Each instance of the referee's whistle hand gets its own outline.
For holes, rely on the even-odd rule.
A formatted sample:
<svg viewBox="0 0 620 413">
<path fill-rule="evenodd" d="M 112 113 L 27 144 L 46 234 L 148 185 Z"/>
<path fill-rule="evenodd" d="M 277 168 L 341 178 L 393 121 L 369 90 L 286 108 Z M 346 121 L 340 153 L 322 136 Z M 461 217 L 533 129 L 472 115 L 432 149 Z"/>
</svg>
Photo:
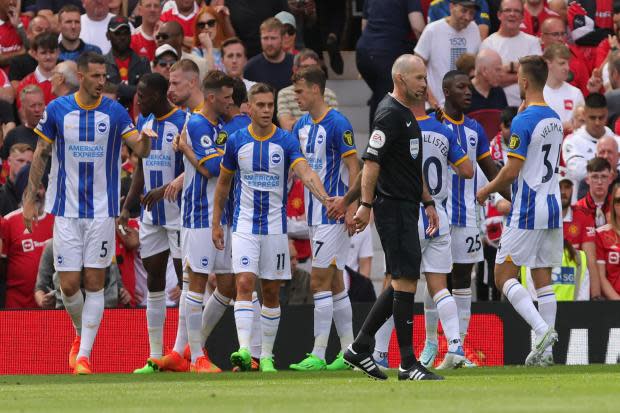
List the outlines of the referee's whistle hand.
<svg viewBox="0 0 620 413">
<path fill-rule="evenodd" d="M 369 222 L 370 218 L 370 209 L 361 205 L 360 205 L 355 214 L 354 218 L 355 228 L 357 233 L 361 232 L 365 229 Z"/>
</svg>

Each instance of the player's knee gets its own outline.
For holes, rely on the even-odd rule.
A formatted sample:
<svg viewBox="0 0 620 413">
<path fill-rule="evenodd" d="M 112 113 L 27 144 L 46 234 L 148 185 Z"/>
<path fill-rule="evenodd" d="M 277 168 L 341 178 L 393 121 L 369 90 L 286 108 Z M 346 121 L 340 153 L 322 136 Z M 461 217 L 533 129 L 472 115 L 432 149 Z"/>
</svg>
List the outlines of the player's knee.
<svg viewBox="0 0 620 413">
<path fill-rule="evenodd" d="M 323 291 L 327 291 L 331 290 L 332 282 L 331 277 L 329 277 L 325 270 L 321 269 L 313 269 L 313 273 L 311 279 L 311 288 L 313 293 L 315 293 Z"/>
<path fill-rule="evenodd" d="M 231 298 L 236 296 L 236 289 L 235 282 L 233 276 L 225 275 L 218 275 L 216 283 L 217 285 L 217 289 L 223 296 Z"/>
<path fill-rule="evenodd" d="M 239 275 L 236 282 L 237 295 L 251 295 L 254 290 L 255 283 L 253 276 L 243 275 Z"/>
</svg>

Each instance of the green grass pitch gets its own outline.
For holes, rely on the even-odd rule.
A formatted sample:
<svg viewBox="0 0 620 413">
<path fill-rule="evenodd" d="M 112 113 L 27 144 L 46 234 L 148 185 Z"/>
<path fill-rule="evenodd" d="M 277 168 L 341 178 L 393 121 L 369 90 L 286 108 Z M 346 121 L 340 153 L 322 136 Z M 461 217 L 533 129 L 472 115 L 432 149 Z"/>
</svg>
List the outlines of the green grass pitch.
<svg viewBox="0 0 620 413">
<path fill-rule="evenodd" d="M 285 371 L 269 375 L 257 373 L 226 373 L 211 375 L 161 373 L 148 376 L 125 375 L 61 376 L 0 376 L 0 411 L 15 412 L 157 412 L 161 411 L 190 412 L 308 412 L 316 413 L 341 412 L 459 412 L 620 412 L 620 365 L 560 366 L 550 368 L 532 368 L 516 367 L 467 369 L 447 372 L 444 382 L 397 382 L 394 370 L 389 373 L 390 379 L 385 382 L 372 381 L 356 371 L 303 373 Z"/>
</svg>

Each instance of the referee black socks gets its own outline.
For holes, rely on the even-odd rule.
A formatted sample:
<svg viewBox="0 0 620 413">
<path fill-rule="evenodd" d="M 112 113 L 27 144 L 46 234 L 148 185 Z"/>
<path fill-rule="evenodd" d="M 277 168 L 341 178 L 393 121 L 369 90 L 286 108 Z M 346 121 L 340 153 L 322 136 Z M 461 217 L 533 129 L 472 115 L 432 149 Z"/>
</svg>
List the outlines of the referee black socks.
<svg viewBox="0 0 620 413">
<path fill-rule="evenodd" d="M 413 350 L 413 324 L 414 302 L 415 293 L 411 293 L 402 291 L 394 291 L 393 310 L 394 321 L 401 358 L 401 368 L 406 370 L 413 366 L 416 360 Z"/>
<path fill-rule="evenodd" d="M 365 320 L 363 325 L 355 340 L 352 344 L 352 347 L 355 352 L 371 352 L 374 344 L 374 337 L 376 333 L 392 314 L 394 299 L 394 288 L 390 285 L 380 294 Z"/>
</svg>

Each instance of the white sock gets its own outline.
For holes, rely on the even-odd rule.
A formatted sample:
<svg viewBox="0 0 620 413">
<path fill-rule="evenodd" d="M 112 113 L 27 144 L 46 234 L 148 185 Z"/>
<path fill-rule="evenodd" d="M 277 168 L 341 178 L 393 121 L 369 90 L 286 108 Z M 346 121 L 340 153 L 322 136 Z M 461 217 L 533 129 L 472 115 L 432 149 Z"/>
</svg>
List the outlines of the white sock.
<svg viewBox="0 0 620 413">
<path fill-rule="evenodd" d="M 273 357 L 273 348 L 277 333 L 280 320 L 281 311 L 279 306 L 274 308 L 270 308 L 263 305 L 261 312 L 262 342 L 261 358 L 269 358 Z"/>
<path fill-rule="evenodd" d="M 344 352 L 354 340 L 353 332 L 352 313 L 352 309 L 350 299 L 347 290 L 333 296 L 333 317 L 337 333 L 340 339 L 341 351 Z"/>
<path fill-rule="evenodd" d="M 426 340 L 431 342 L 438 345 L 438 333 L 437 333 L 439 321 L 439 314 L 435 302 L 429 292 L 427 287 L 424 291 L 424 314 L 425 324 Z"/>
<path fill-rule="evenodd" d="M 147 304 L 146 313 L 150 350 L 150 358 L 158 359 L 162 357 L 163 347 L 163 331 L 166 314 L 166 302 L 165 291 L 153 292 L 147 292 Z"/>
<path fill-rule="evenodd" d="M 204 344 L 220 320 L 230 303 L 231 299 L 220 294 L 218 290 L 216 289 L 207 302 L 202 314 L 202 343 Z"/>
<path fill-rule="evenodd" d="M 188 343 L 188 340 L 185 311 L 186 313 L 186 297 L 188 290 L 189 284 L 189 280 L 188 276 L 185 272 L 183 275 L 183 284 L 182 291 L 179 303 L 178 320 L 178 325 L 176 337 L 174 346 L 172 350 L 183 356 L 185 348 Z"/>
<path fill-rule="evenodd" d="M 448 342 L 448 351 L 455 352 L 461 344 L 459 330 L 459 319 L 457 307 L 454 298 L 447 289 L 442 289 L 433 296 L 433 300 L 436 305 L 437 311 L 441 320 L 442 326 Z"/>
<path fill-rule="evenodd" d="M 377 332 L 375 336 L 375 350 L 372 356 L 377 360 L 381 357 L 388 352 L 389 345 L 392 334 L 394 327 L 394 323 L 393 316 L 390 316 L 381 327 Z"/>
<path fill-rule="evenodd" d="M 261 316 L 261 305 L 256 292 L 254 292 L 252 296 L 253 314 L 253 320 L 251 334 L 251 338 L 250 351 L 253 358 L 259 359 L 261 354 L 262 346 L 262 339 Z"/>
<path fill-rule="evenodd" d="M 313 295 L 314 301 L 314 309 L 313 313 L 314 319 L 314 346 L 312 352 L 312 354 L 322 360 L 325 360 L 325 354 L 331 328 L 332 320 L 332 316 L 334 313 L 334 304 L 332 300 L 332 291 L 321 291 Z"/>
<path fill-rule="evenodd" d="M 84 302 L 82 314 L 82 331 L 80 349 L 77 358 L 84 357 L 90 358 L 91 351 L 100 325 L 104 310 L 104 290 L 102 289 L 95 292 L 86 291 L 86 296 Z"/>
<path fill-rule="evenodd" d="M 252 330 L 253 318 L 254 318 L 252 302 L 250 301 L 236 301 L 234 305 L 234 314 L 239 344 L 239 347 L 249 349 L 250 345 L 250 338 Z"/>
<path fill-rule="evenodd" d="M 453 289 L 452 294 L 458 310 L 459 322 L 459 329 L 462 343 L 464 343 L 464 340 L 467 333 L 471 316 L 471 309 L 472 293 L 471 288 L 465 288 L 461 289 Z"/>
<path fill-rule="evenodd" d="M 526 289 L 515 279 L 510 279 L 504 283 L 503 292 L 514 308 L 531 327 L 535 332 L 537 336 L 543 335 L 549 327 L 536 309 Z"/>
<path fill-rule="evenodd" d="M 76 336 L 81 336 L 82 326 L 82 314 L 84 303 L 84 297 L 82 291 L 78 290 L 74 295 L 70 296 L 66 296 L 61 289 L 61 295 L 64 307 L 70 316 L 74 327 L 76 331 Z"/>
<path fill-rule="evenodd" d="M 186 304 L 185 308 L 186 312 L 186 319 L 188 340 L 190 348 L 192 363 L 195 363 L 196 359 L 204 355 L 203 350 L 203 344 L 201 331 L 202 329 L 202 312 L 203 294 L 190 291 L 188 291 L 186 298 Z"/>
<path fill-rule="evenodd" d="M 545 323 L 549 326 L 555 327 L 556 316 L 557 310 L 557 302 L 555 294 L 553 289 L 551 285 L 549 285 L 536 290 L 538 302 L 538 310 Z M 552 346 L 550 346 L 545 350 L 545 354 L 552 354 Z"/>
</svg>

